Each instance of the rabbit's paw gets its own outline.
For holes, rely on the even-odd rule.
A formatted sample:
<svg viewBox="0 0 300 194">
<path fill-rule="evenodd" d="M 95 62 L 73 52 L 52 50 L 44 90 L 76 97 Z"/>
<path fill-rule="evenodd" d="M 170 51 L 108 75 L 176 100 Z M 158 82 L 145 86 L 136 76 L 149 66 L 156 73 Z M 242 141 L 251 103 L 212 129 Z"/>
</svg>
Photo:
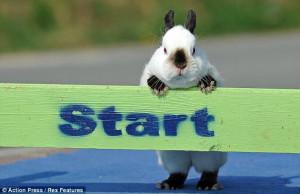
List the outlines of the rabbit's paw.
<svg viewBox="0 0 300 194">
<path fill-rule="evenodd" d="M 213 91 L 216 87 L 216 85 L 217 83 L 215 79 L 209 75 L 207 75 L 201 79 L 198 84 L 198 86 L 202 92 L 207 93 Z"/>
<path fill-rule="evenodd" d="M 158 189 L 165 190 L 175 190 L 183 188 L 184 183 L 187 177 L 187 175 L 186 174 L 178 173 L 172 173 L 174 174 L 170 174 L 169 178 L 165 180 L 160 183 L 156 184 L 156 186 Z"/>
<path fill-rule="evenodd" d="M 197 189 L 200 190 L 221 190 L 223 189 L 223 185 L 218 183 L 217 181 L 218 175 L 218 171 L 214 172 L 209 172 L 203 171 L 200 179 L 197 185 Z"/>
<path fill-rule="evenodd" d="M 197 187 L 198 190 L 221 190 L 225 187 L 221 184 L 219 183 L 215 183 L 205 180 L 207 181 L 199 181 Z"/>
<path fill-rule="evenodd" d="M 169 87 L 155 76 L 154 75 L 150 77 L 147 81 L 149 87 L 151 88 L 152 92 L 156 94 L 157 95 L 162 95 L 166 94 L 167 90 L 168 92 Z"/>
</svg>

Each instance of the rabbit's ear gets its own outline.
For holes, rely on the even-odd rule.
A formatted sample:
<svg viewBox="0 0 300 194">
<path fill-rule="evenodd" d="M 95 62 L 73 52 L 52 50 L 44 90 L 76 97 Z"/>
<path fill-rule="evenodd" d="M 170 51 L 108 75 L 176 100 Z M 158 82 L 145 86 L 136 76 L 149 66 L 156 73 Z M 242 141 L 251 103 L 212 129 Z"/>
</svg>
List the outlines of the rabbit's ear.
<svg viewBox="0 0 300 194">
<path fill-rule="evenodd" d="M 191 8 L 188 12 L 188 14 L 186 22 L 184 26 L 187 29 L 193 34 L 194 32 L 194 30 L 196 26 L 196 14 Z"/>
<path fill-rule="evenodd" d="M 174 27 L 175 26 L 174 19 L 174 12 L 173 10 L 169 10 L 166 14 L 164 20 L 165 24 L 164 31 L 165 29 L 165 33 L 170 29 Z"/>
</svg>

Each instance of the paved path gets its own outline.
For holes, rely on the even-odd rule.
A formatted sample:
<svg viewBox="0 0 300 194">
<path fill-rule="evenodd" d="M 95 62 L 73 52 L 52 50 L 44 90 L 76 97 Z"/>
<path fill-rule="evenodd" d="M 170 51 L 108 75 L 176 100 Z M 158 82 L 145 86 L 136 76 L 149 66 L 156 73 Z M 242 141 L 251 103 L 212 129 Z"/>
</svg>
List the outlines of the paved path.
<svg viewBox="0 0 300 194">
<path fill-rule="evenodd" d="M 0 185 L 4 186 L 11 185 L 31 185 L 50 186 L 57 185 L 64 186 L 77 185 L 86 187 L 88 191 L 105 192 L 143 192 L 150 193 L 159 191 L 154 188 L 154 183 L 166 178 L 167 174 L 157 165 L 156 157 L 153 151 L 99 150 L 82 150 L 71 153 L 63 154 L 57 154 L 43 158 L 27 160 L 0 166 Z M 29 83 L 93 84 L 137 85 L 145 63 L 149 60 L 156 46 L 123 46 L 103 49 L 37 53 L 31 54 L 0 55 L 0 82 Z M 217 67 L 225 79 L 224 86 L 229 87 L 289 88 L 299 88 L 300 78 L 300 36 L 299 32 L 253 35 L 233 37 L 208 38 L 199 42 L 211 60 Z M 300 155 L 290 154 L 259 154 L 231 153 L 229 163 L 222 169 L 220 180 L 225 184 L 226 188 L 222 193 L 300 193 Z M 49 150 L 45 149 L 43 155 L 40 149 L 31 149 L 27 148 L 17 149 L 0 149 L 0 162 L 7 163 L 23 158 L 42 156 L 48 155 Z M 182 192 L 195 192 L 194 187 L 198 176 L 193 170 L 187 182 L 187 186 Z"/>
<path fill-rule="evenodd" d="M 13 55 L 0 55 L 0 82 L 39 83 L 85 84 L 103 84 L 126 85 L 137 85 L 145 64 L 149 59 L 154 51 L 155 45 L 153 46 L 118 46 L 104 49 L 57 52 Z M 240 36 L 200 39 L 199 44 L 219 70 L 225 79 L 224 87 L 248 87 L 271 88 L 299 88 L 300 78 L 299 74 L 300 70 L 300 30 L 295 32 L 270 34 L 259 34 Z"/>
<path fill-rule="evenodd" d="M 169 175 L 157 165 L 157 159 L 154 151 L 116 150 L 82 150 L 73 153 L 52 155 L 45 158 L 33 159 L 15 163 L 0 166 L 0 188 L 15 185 L 19 187 L 27 186 L 32 187 L 64 187 L 77 186 L 86 188 L 87 193 L 125 193 L 123 192 L 135 193 L 208 193 L 206 192 L 200 192 L 195 189 L 199 176 L 192 168 L 185 186 L 181 191 L 175 191 L 163 192 L 155 188 L 155 183 L 165 179 Z M 221 169 L 219 181 L 225 185 L 225 189 L 220 192 L 208 192 L 210 193 L 226 193 L 233 194 L 258 193 L 287 194 L 300 193 L 300 155 L 292 154 L 278 154 L 230 153 L 228 163 Z"/>
</svg>

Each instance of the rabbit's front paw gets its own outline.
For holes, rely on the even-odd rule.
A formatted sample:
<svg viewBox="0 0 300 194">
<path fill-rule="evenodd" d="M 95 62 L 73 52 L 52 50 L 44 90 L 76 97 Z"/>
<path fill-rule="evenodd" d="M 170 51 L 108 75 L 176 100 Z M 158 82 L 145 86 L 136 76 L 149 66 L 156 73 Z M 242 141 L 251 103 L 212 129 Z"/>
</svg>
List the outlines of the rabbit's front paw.
<svg viewBox="0 0 300 194">
<path fill-rule="evenodd" d="M 198 86 L 202 92 L 206 93 L 209 92 L 213 91 L 215 88 L 217 83 L 215 79 L 209 75 L 206 75 L 206 76 L 202 78 L 199 82 Z"/>
<path fill-rule="evenodd" d="M 169 87 L 155 76 L 154 75 L 150 77 L 147 81 L 148 86 L 150 87 L 154 94 L 155 93 L 157 95 L 163 95 L 168 91 Z"/>
</svg>

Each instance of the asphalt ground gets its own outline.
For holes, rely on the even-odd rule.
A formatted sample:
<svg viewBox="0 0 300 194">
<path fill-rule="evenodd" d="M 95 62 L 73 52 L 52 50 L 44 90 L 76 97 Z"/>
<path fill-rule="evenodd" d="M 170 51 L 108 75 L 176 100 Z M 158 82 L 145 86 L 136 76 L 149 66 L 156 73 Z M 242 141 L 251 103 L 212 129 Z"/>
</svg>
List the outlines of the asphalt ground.
<svg viewBox="0 0 300 194">
<path fill-rule="evenodd" d="M 156 40 L 151 46 L 134 45 L 128 46 L 113 46 L 106 48 L 66 51 L 13 54 L 0 55 L 0 81 L 10 83 L 39 83 L 76 84 L 119 85 L 138 85 L 141 74 L 145 65 L 149 60 L 155 49 L 158 45 Z M 217 68 L 225 79 L 223 87 L 235 87 L 280 88 L 299 88 L 300 78 L 299 74 L 300 70 L 300 30 L 298 31 L 256 34 L 199 39 L 199 45 L 207 54 L 210 60 Z"/>
<path fill-rule="evenodd" d="M 222 191 L 202 192 L 196 190 L 196 185 L 199 179 L 200 175 L 191 169 L 184 188 L 176 191 L 164 191 L 158 190 L 154 184 L 167 178 L 168 174 L 157 164 L 157 158 L 154 151 L 122 150 L 81 150 L 70 153 L 61 153 L 52 155 L 45 158 L 37 158 L 4 165 L 0 165 L 0 189 L 12 187 L 26 187 L 33 188 L 37 187 L 45 189 L 52 188 L 64 188 L 77 187 L 84 188 L 87 193 L 226 193 L 235 194 L 256 193 L 287 194 L 300 193 L 300 154 L 276 154 L 242 153 L 229 153 L 229 159 L 226 165 L 220 170 L 219 177 L 219 182 L 223 184 L 224 188 Z"/>
<path fill-rule="evenodd" d="M 166 178 L 167 174 L 158 165 L 154 151 L 104 150 L 81 150 L 70 153 L 61 153 L 50 156 L 47 155 L 61 151 L 69 152 L 74 150 L 45 149 L 35 148 L 0 148 L 0 164 L 0 180 L 1 186 L 16 185 L 36 185 L 45 186 L 46 184 L 64 186 L 80 185 L 86 187 L 86 191 L 97 192 L 143 192 L 150 193 L 159 191 L 155 189 L 154 184 Z M 138 85 L 143 68 L 158 45 L 154 42 L 152 46 L 134 45 L 112 46 L 107 48 L 46 52 L 10 54 L 0 55 L 0 83 L 37 83 L 119 85 Z M 299 75 L 300 65 L 300 35 L 299 31 L 257 34 L 200 39 L 199 44 L 207 54 L 213 64 L 218 68 L 225 80 L 223 87 L 289 88 L 299 89 L 300 79 Z M 226 186 L 222 193 L 300 193 L 300 156 L 295 154 L 230 153 L 228 164 L 220 171 L 220 181 Z M 192 171 L 187 181 L 187 186 L 180 192 L 193 193 L 199 175 Z M 111 177 L 106 179 L 98 177 Z M 36 158 L 28 160 L 23 159 Z"/>
</svg>

